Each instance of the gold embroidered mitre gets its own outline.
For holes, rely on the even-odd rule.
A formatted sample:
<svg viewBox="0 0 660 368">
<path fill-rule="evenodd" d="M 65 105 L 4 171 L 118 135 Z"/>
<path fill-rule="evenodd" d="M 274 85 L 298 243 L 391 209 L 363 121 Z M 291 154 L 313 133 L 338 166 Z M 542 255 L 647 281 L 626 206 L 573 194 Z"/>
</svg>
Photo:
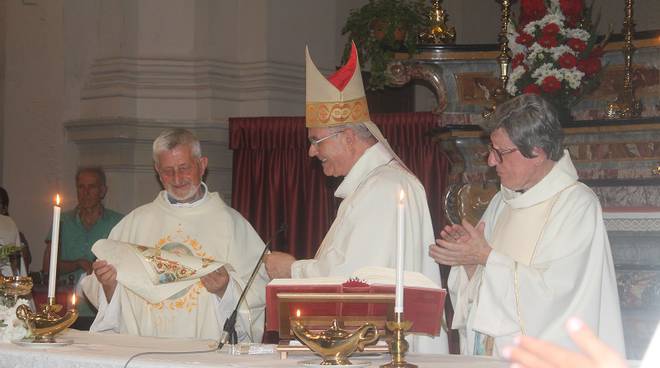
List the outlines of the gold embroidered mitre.
<svg viewBox="0 0 660 368">
<path fill-rule="evenodd" d="M 345 65 L 326 79 L 319 71 L 310 56 L 308 48 L 306 48 L 306 127 L 311 128 L 318 128 L 349 124 L 362 123 L 370 121 L 369 113 L 355 44 L 352 44 L 350 56 Z"/>
</svg>

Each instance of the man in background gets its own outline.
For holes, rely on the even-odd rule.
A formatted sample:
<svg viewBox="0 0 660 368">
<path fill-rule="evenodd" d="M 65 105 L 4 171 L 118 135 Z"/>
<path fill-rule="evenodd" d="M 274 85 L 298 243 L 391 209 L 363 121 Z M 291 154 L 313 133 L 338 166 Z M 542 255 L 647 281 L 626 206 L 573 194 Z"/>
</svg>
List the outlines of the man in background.
<svg viewBox="0 0 660 368">
<path fill-rule="evenodd" d="M 106 176 L 104 170 L 99 167 L 84 167 L 78 169 L 75 177 L 78 203 L 74 209 L 63 213 L 60 219 L 60 233 L 57 268 L 58 279 L 70 285 L 76 285 L 83 276 L 92 273 L 92 263 L 96 259 L 91 250 L 92 246 L 97 240 L 106 238 L 114 226 L 124 217 L 119 213 L 104 207 L 102 202 L 107 193 Z M 79 317 L 73 328 L 88 330 L 96 314 L 95 309 L 79 292 Z M 50 232 L 46 239 L 46 247 L 43 260 L 43 272 L 48 273 L 50 268 Z"/>
</svg>

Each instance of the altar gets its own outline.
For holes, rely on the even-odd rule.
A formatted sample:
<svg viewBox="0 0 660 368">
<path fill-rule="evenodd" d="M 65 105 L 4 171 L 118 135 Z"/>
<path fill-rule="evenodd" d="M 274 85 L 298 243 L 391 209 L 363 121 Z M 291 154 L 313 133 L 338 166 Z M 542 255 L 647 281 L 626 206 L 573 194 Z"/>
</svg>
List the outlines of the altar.
<svg viewBox="0 0 660 368">
<path fill-rule="evenodd" d="M 68 330 L 60 338 L 74 340 L 72 345 L 47 348 L 27 347 L 5 342 L 0 343 L 0 368 L 30 367 L 65 368 L 122 368 L 134 354 L 146 352 L 164 352 L 169 353 L 140 356 L 131 361 L 128 367 L 132 368 L 175 367 L 193 367 L 197 368 L 214 367 L 302 367 L 301 362 L 322 360 L 312 354 L 291 354 L 287 360 L 280 360 L 279 354 L 273 353 L 254 355 L 230 355 L 226 346 L 220 351 L 207 352 L 215 346 L 216 342 L 209 340 L 173 339 L 121 335 Z M 478 368 L 502 368 L 510 366 L 508 362 L 494 358 L 445 355 L 410 354 L 406 357 L 421 368 L 429 367 Z M 351 357 L 356 362 L 370 362 L 369 367 L 376 367 L 389 361 L 389 354 L 373 354 Z M 179 351 L 208 351 L 204 353 L 186 354 L 171 354 Z"/>
</svg>

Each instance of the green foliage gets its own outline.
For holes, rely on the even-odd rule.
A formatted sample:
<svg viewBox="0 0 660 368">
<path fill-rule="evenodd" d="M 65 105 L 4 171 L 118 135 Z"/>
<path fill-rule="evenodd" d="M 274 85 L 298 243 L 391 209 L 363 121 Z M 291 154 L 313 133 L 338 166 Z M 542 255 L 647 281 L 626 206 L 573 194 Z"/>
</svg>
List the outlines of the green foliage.
<svg viewBox="0 0 660 368">
<path fill-rule="evenodd" d="M 351 41 L 355 42 L 362 66 L 369 62 L 371 76 L 368 82 L 368 88 L 373 90 L 382 89 L 389 81 L 385 72 L 388 64 L 394 57 L 395 52 L 406 51 L 412 56 L 417 52 L 418 35 L 430 27 L 430 7 L 422 0 L 370 0 L 369 3 L 358 9 L 352 10 L 342 30 L 342 35 L 348 34 L 348 41 L 345 47 L 342 62 L 346 61 L 350 52 Z"/>
<path fill-rule="evenodd" d="M 21 251 L 21 247 L 13 244 L 8 244 L 1 247 L 0 248 L 0 260 L 7 258 L 10 255 Z"/>
</svg>

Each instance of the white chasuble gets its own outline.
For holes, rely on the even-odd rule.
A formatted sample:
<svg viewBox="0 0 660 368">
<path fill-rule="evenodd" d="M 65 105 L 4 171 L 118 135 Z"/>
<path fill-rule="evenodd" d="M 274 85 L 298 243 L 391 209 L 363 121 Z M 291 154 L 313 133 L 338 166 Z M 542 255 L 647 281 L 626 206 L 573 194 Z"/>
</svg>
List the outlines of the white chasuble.
<svg viewBox="0 0 660 368">
<path fill-rule="evenodd" d="M 154 249 L 154 254 L 178 254 L 192 262 L 203 262 L 189 268 L 198 268 L 202 274 L 170 282 L 165 282 L 151 285 L 153 292 L 145 292 L 126 281 L 126 276 L 118 276 L 118 285 L 110 301 L 106 300 L 101 286 L 93 274 L 83 280 L 83 289 L 91 301 L 96 301 L 99 311 L 91 331 L 108 331 L 147 336 L 205 338 L 218 339 L 225 320 L 229 316 L 265 245 L 250 225 L 241 215 L 222 201 L 217 193 L 208 193 L 203 199 L 188 207 L 178 207 L 170 204 L 166 198 L 165 192 L 161 192 L 153 202 L 138 208 L 125 217 L 110 233 L 109 239 Z M 239 311 L 239 320 L 237 324 L 238 339 L 260 342 L 263 332 L 265 288 L 268 278 L 263 265 Z M 225 263 L 231 279 L 222 298 L 207 292 L 198 277 L 208 272 L 207 263 L 214 269 Z M 145 283 L 151 283 L 153 278 L 147 276 Z"/>
<path fill-rule="evenodd" d="M 417 178 L 399 164 L 380 142 L 368 149 L 351 169 L 335 192 L 335 196 L 343 199 L 336 217 L 313 259 L 296 261 L 292 266 L 292 278 L 303 278 L 338 276 L 349 278 L 358 269 L 369 266 L 395 268 L 397 233 L 396 220 L 400 189 L 405 192 L 404 206 L 405 210 L 404 222 L 405 270 L 419 272 L 423 274 L 435 283 L 440 286 L 440 275 L 438 266 L 428 254 L 428 246 L 435 241 L 425 190 Z M 414 351 L 439 353 L 448 352 L 446 335 L 443 331 L 440 336 L 426 337 L 416 336 L 411 345 Z"/>
<path fill-rule="evenodd" d="M 577 349 L 563 327 L 569 317 L 578 316 L 609 345 L 623 353 L 624 345 L 617 287 L 611 252 L 598 198 L 588 187 L 577 181 L 577 173 L 566 150 L 563 157 L 541 181 L 524 193 L 518 193 L 502 187 L 492 200 L 482 219 L 485 224 L 485 237 L 493 248 L 485 266 L 479 266 L 470 280 L 462 266 L 452 268 L 448 281 L 455 312 L 452 328 L 459 330 L 462 354 L 475 355 L 485 353 L 489 339 L 493 346 L 492 354 L 499 356 L 503 348 L 512 344 L 515 336 L 525 334 L 570 348 Z"/>
</svg>

